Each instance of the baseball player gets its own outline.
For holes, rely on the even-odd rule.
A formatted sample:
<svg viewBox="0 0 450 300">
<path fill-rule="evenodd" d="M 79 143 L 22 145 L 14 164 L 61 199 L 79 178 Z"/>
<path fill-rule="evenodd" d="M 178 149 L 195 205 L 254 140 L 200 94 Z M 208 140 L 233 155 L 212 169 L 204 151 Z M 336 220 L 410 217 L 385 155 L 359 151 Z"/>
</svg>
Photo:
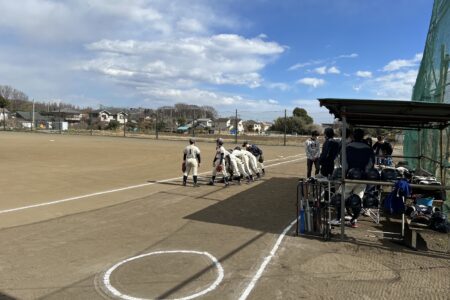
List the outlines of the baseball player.
<svg viewBox="0 0 450 300">
<path fill-rule="evenodd" d="M 226 169 L 225 158 L 231 154 L 223 147 L 223 139 L 219 137 L 216 141 L 216 154 L 214 158 L 213 163 L 212 177 L 209 183 L 207 184 L 211 185 L 215 185 L 215 179 L 218 172 L 222 174 L 224 180 L 225 186 L 226 188 L 229 184 L 228 179 L 228 174 Z"/>
<path fill-rule="evenodd" d="M 250 152 L 244 148 L 242 148 L 241 151 L 242 152 L 247 156 L 248 160 L 249 175 L 253 173 L 256 174 L 257 178 L 260 178 L 260 172 L 257 165 L 257 160 L 255 156 Z M 250 176 L 253 180 L 252 175 L 250 175 Z"/>
<path fill-rule="evenodd" d="M 241 176 L 242 177 L 247 179 L 248 184 L 251 180 L 249 173 L 248 173 L 250 169 L 248 165 L 248 157 L 242 152 L 240 147 L 238 145 L 233 151 L 232 149 L 231 155 L 235 156 L 236 158 L 236 164 L 238 169 Z"/>
<path fill-rule="evenodd" d="M 190 140 L 189 138 L 189 145 L 185 147 L 185 148 L 183 152 L 183 162 L 185 166 L 185 170 L 183 173 L 183 186 L 186 186 L 187 182 L 187 178 L 192 168 L 193 178 L 193 186 L 195 187 L 199 187 L 198 183 L 197 182 L 197 176 L 198 168 L 200 165 L 201 160 L 200 153 L 200 149 L 196 146 L 195 145 L 195 141 L 192 137 Z"/>
<path fill-rule="evenodd" d="M 261 169 L 263 175 L 265 175 L 265 170 L 263 162 L 264 162 L 263 152 L 259 147 L 254 144 L 249 144 L 246 140 L 243 144 L 243 147 L 246 147 L 248 151 L 252 153 L 255 157 L 257 161 L 257 165 L 259 169 Z"/>
</svg>

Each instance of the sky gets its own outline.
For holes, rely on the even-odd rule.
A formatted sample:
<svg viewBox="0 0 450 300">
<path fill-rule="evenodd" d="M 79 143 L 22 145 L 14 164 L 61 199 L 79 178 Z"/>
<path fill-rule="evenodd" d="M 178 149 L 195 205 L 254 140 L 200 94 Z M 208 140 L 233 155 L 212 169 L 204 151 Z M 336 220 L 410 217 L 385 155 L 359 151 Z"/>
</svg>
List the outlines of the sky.
<svg viewBox="0 0 450 300">
<path fill-rule="evenodd" d="M 268 121 L 283 115 L 286 109 L 289 116 L 295 107 L 304 107 L 317 123 L 329 122 L 333 119 L 318 103 L 317 98 L 396 99 L 410 100 L 424 48 L 433 6 L 433 0 L 271 0 L 65 0 L 0 0 L 0 85 L 9 85 L 23 92 L 36 101 L 61 101 L 80 106 L 97 108 L 101 105 L 134 108 L 138 107 L 153 108 L 180 103 L 212 106 L 223 116 L 234 115 L 236 108 L 241 118 Z"/>
</svg>

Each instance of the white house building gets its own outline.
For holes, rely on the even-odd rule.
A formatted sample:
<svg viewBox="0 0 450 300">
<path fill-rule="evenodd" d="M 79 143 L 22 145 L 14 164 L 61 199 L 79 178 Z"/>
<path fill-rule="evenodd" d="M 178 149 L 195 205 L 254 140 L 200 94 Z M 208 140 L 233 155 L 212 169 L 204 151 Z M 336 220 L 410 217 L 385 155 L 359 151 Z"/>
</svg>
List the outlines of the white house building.
<svg viewBox="0 0 450 300">
<path fill-rule="evenodd" d="M 8 120 L 9 115 L 9 111 L 6 108 L 2 109 L 0 107 L 0 121 L 7 120 Z"/>
</svg>

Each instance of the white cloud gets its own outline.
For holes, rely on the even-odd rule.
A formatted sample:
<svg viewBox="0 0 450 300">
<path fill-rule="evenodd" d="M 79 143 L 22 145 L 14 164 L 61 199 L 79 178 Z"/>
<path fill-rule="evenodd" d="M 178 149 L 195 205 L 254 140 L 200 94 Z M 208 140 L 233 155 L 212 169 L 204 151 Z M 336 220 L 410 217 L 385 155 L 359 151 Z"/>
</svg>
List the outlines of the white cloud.
<svg viewBox="0 0 450 300">
<path fill-rule="evenodd" d="M 327 72 L 330 74 L 340 74 L 340 71 L 337 67 L 333 66 L 329 68 L 328 68 Z"/>
<path fill-rule="evenodd" d="M 395 60 L 391 61 L 386 65 L 384 66 L 382 70 L 386 72 L 390 72 L 402 69 L 403 68 L 408 68 L 415 67 L 419 64 L 422 59 L 423 53 L 419 53 L 414 56 L 414 58 L 408 60 L 402 59 Z"/>
<path fill-rule="evenodd" d="M 371 78 L 372 76 L 372 72 L 368 71 L 357 71 L 356 74 L 356 76 L 364 78 Z"/>
<path fill-rule="evenodd" d="M 271 89 L 278 89 L 282 91 L 286 91 L 290 89 L 290 85 L 289 85 L 285 83 L 280 83 L 276 82 L 278 83 L 267 83 L 266 86 Z"/>
<path fill-rule="evenodd" d="M 330 74 L 340 74 L 340 70 L 336 67 L 334 66 L 327 68 L 326 66 L 322 66 L 314 69 L 313 72 L 321 75 Z"/>
<path fill-rule="evenodd" d="M 389 98 L 395 98 L 410 99 L 412 94 L 412 90 L 414 86 L 417 76 L 418 70 L 408 70 L 410 71 L 392 73 L 387 75 L 376 78 L 373 80 L 372 85 L 375 89 L 377 95 L 382 97 Z"/>
<path fill-rule="evenodd" d="M 325 61 L 323 60 L 310 60 L 310 61 L 302 63 L 298 63 L 291 66 L 288 70 L 291 71 L 296 70 L 309 66 L 317 65 L 322 63 Z"/>
<path fill-rule="evenodd" d="M 354 58 L 358 57 L 358 54 L 356 53 L 350 53 L 352 54 L 347 54 L 339 55 L 338 58 Z"/>
<path fill-rule="evenodd" d="M 313 78 L 305 77 L 307 78 L 303 78 L 297 81 L 297 83 L 314 87 L 315 88 L 316 88 L 325 84 L 325 80 L 318 78 Z"/>
<path fill-rule="evenodd" d="M 116 40 L 103 40 L 86 45 L 86 49 L 96 52 L 96 58 L 86 62 L 82 63 L 81 69 L 106 75 L 118 80 L 124 80 L 138 84 L 151 84 L 157 81 L 170 83 L 173 87 L 192 86 L 198 84 L 223 85 L 223 84 L 247 86 L 253 88 L 261 85 L 262 79 L 259 73 L 268 62 L 284 51 L 283 47 L 274 42 L 263 41 L 259 38 L 248 39 L 241 36 L 229 34 L 223 34 L 207 37 L 194 37 L 148 42 L 133 40 L 124 41 Z"/>
<path fill-rule="evenodd" d="M 327 73 L 327 69 L 326 66 L 322 66 L 322 67 L 315 68 L 314 71 L 316 73 L 322 75 Z"/>
</svg>

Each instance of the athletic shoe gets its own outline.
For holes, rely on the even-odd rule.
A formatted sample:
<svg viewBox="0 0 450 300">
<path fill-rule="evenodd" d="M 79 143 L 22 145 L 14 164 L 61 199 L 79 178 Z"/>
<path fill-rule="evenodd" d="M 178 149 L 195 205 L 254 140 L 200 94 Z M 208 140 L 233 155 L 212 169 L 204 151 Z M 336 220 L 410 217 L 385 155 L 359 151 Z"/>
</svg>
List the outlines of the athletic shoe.
<svg viewBox="0 0 450 300">
<path fill-rule="evenodd" d="M 341 224 L 340 220 L 334 219 L 336 220 L 331 220 L 330 223 L 332 225 L 340 225 Z"/>
<path fill-rule="evenodd" d="M 357 220 L 355 220 L 351 222 L 350 225 L 352 228 L 358 228 Z"/>
<path fill-rule="evenodd" d="M 199 187 L 201 186 L 197 183 L 195 183 L 194 182 L 193 187 Z"/>
<path fill-rule="evenodd" d="M 208 184 L 208 185 L 213 186 L 215 185 L 213 181 L 210 181 Z"/>
<path fill-rule="evenodd" d="M 185 185 L 188 183 L 184 182 L 182 184 L 183 186 L 187 186 Z"/>
<path fill-rule="evenodd" d="M 231 184 L 229 182 L 225 182 L 225 185 L 223 186 L 227 187 Z"/>
</svg>

